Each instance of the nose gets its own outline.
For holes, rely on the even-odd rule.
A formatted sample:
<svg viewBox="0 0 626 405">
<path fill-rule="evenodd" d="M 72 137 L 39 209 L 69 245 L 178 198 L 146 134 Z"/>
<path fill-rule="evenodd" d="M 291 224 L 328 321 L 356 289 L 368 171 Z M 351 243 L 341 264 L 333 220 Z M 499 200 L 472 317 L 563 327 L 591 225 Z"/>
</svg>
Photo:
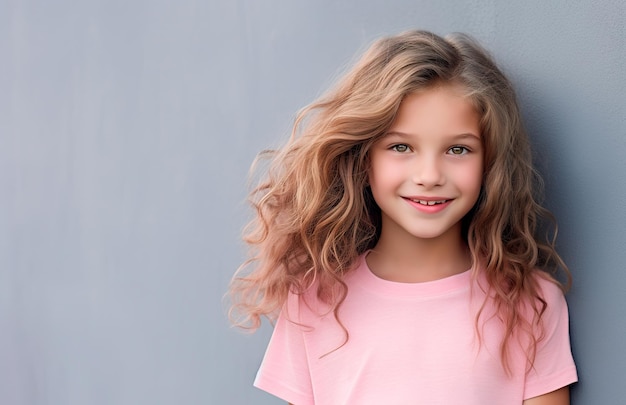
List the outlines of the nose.
<svg viewBox="0 0 626 405">
<path fill-rule="evenodd" d="M 415 164 L 413 175 L 413 182 L 418 185 L 428 188 L 439 186 L 444 184 L 445 178 L 442 163 L 435 157 L 422 156 Z"/>
</svg>

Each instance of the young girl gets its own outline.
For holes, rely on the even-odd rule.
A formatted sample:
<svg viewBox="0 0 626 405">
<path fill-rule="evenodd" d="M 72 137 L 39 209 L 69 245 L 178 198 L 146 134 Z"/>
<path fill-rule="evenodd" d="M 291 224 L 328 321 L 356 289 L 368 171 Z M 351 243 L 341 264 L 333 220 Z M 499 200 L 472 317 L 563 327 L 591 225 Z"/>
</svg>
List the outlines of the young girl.
<svg viewBox="0 0 626 405">
<path fill-rule="evenodd" d="M 257 216 L 247 229 L 246 240 L 253 248 L 251 257 L 234 279 L 231 289 L 239 325 L 258 328 L 261 316 L 277 317 L 273 335 L 254 385 L 294 404 L 569 404 L 568 385 L 578 380 L 570 349 L 567 308 L 560 285 L 547 273 L 561 270 L 569 278 L 568 270 L 554 248 L 554 238 L 540 237 L 547 232 L 540 219 L 552 217 L 537 201 L 538 178 L 531 164 L 531 153 L 511 84 L 481 47 L 464 34 L 442 38 L 429 32 L 416 31 L 378 40 L 332 91 L 299 114 L 290 143 L 274 154 L 268 173 L 251 195 Z"/>
</svg>

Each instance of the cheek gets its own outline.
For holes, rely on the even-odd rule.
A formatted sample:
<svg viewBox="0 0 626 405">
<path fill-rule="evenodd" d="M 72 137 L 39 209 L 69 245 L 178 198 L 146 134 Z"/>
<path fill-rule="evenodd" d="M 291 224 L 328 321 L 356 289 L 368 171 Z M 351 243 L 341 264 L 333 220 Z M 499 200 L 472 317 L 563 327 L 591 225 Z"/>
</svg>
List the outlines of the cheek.
<svg viewBox="0 0 626 405">
<path fill-rule="evenodd" d="M 477 197 L 482 188 L 483 182 L 483 177 L 484 173 L 481 165 L 476 171 L 474 175 L 472 177 L 474 189 L 476 193 Z"/>
<path fill-rule="evenodd" d="M 467 167 L 460 173 L 460 177 L 461 183 L 463 187 L 467 192 L 471 192 L 478 195 L 482 186 L 483 180 L 483 169 L 482 164 L 477 163 L 477 164 Z"/>
<path fill-rule="evenodd" d="M 393 192 L 399 186 L 398 174 L 398 170 L 394 170 L 394 166 L 387 163 L 381 159 L 371 161 L 371 165 L 367 175 L 370 188 L 373 196 L 377 203 L 380 203 L 381 199 Z"/>
<path fill-rule="evenodd" d="M 380 190 L 385 188 L 385 182 L 380 180 L 385 178 L 384 174 L 372 167 L 368 172 L 368 183 L 371 189 L 372 193 L 375 197 L 380 191 Z"/>
<path fill-rule="evenodd" d="M 374 155 L 370 163 L 370 167 L 367 174 L 369 185 L 376 185 L 384 182 L 385 179 L 389 179 L 389 176 L 391 171 L 389 165 L 382 157 L 378 157 Z"/>
</svg>

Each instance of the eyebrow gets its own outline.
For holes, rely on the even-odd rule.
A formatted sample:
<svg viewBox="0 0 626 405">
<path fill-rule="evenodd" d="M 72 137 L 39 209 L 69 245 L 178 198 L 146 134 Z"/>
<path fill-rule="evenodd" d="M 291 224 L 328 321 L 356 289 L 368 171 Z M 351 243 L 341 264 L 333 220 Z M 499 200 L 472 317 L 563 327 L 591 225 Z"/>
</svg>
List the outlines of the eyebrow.
<svg viewBox="0 0 626 405">
<path fill-rule="evenodd" d="M 456 134 L 450 135 L 450 138 L 454 139 L 458 139 L 475 138 L 479 140 L 481 140 L 480 136 L 476 134 L 469 132 L 467 133 Z M 411 134 L 406 133 L 398 131 L 389 131 L 383 136 L 391 136 L 393 135 L 406 138 L 411 137 Z"/>
</svg>

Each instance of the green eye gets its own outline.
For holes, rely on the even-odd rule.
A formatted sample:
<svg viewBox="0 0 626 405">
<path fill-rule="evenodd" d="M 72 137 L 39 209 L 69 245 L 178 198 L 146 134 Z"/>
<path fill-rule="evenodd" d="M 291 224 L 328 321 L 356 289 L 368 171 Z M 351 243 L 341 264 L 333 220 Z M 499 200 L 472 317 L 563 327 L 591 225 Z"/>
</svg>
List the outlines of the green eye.
<svg viewBox="0 0 626 405">
<path fill-rule="evenodd" d="M 462 155 L 468 152 L 468 149 L 462 146 L 454 146 L 449 149 L 449 152 L 454 155 Z"/>
<path fill-rule="evenodd" d="M 391 149 L 397 152 L 403 153 L 408 151 L 409 149 L 409 147 L 407 145 L 403 144 L 399 144 L 397 145 L 393 145 Z"/>
</svg>

